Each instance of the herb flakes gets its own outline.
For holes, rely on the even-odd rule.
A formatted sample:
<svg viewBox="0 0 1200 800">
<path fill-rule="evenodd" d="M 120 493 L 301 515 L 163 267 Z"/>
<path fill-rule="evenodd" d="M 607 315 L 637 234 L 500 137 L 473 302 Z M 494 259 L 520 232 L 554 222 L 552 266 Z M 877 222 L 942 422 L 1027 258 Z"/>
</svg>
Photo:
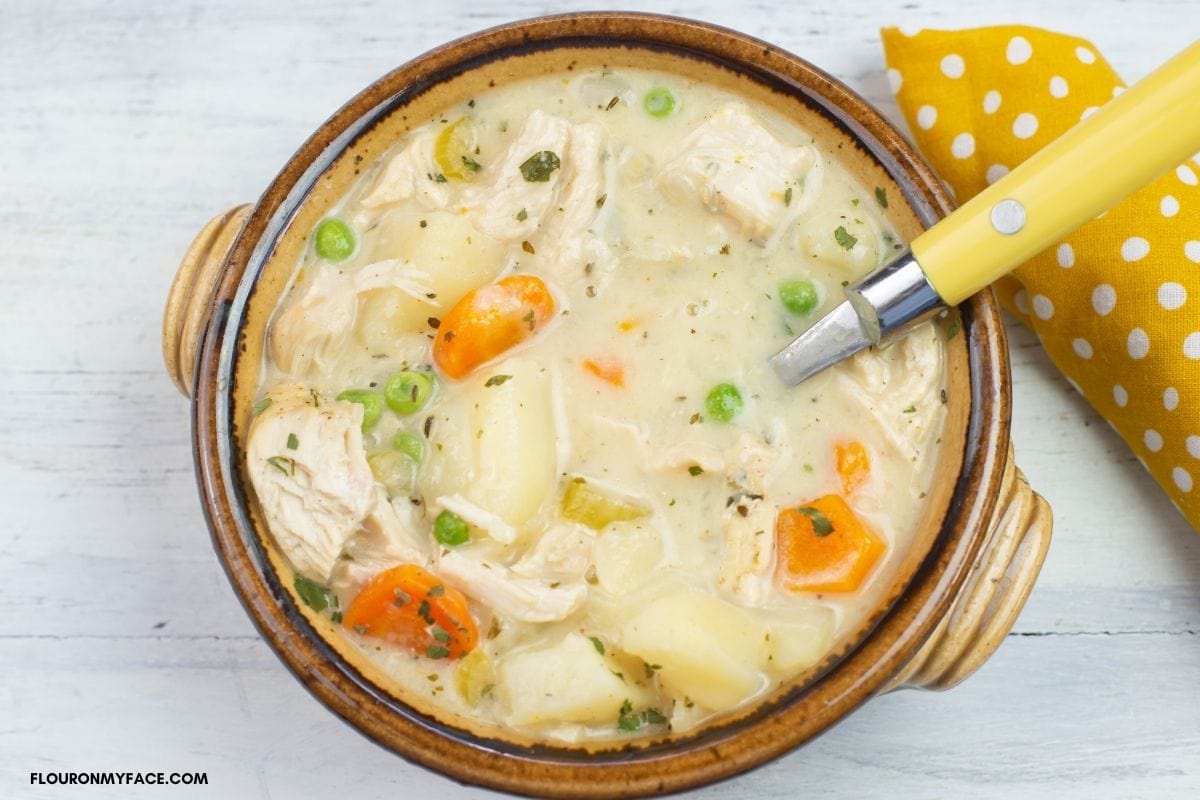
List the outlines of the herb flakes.
<svg viewBox="0 0 1200 800">
<path fill-rule="evenodd" d="M 858 239 L 847 231 L 844 226 L 838 226 L 834 232 L 834 238 L 838 245 L 847 250 L 851 250 L 857 244 Z"/>
<path fill-rule="evenodd" d="M 512 374 L 497 374 L 499 375 L 494 375 L 487 379 L 485 383 L 485 387 L 492 387 L 499 386 L 512 379 Z"/>
<path fill-rule="evenodd" d="M 560 158 L 552 151 L 545 150 L 534 154 L 521 164 L 519 168 L 526 182 L 548 182 L 553 172 L 561 167 Z"/>
<path fill-rule="evenodd" d="M 881 208 L 888 209 L 888 199 L 885 190 L 881 187 L 877 186 L 874 190 L 874 196 Z"/>
<path fill-rule="evenodd" d="M 814 533 L 820 537 L 826 536 L 834 532 L 834 527 L 831 521 L 818 509 L 812 506 L 804 506 L 796 509 L 798 513 L 805 515 L 811 520 Z"/>
</svg>

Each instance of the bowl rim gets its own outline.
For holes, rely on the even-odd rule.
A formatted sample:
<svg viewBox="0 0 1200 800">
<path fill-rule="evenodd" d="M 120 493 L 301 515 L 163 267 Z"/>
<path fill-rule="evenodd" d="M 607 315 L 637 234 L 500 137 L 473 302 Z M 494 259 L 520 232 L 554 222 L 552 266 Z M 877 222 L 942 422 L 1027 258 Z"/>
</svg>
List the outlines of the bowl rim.
<svg viewBox="0 0 1200 800">
<path fill-rule="evenodd" d="M 766 42 L 726 28 L 683 18 L 635 12 L 577 12 L 520 20 L 463 37 L 422 54 L 372 83 L 321 125 L 286 164 L 257 202 L 227 257 L 197 357 L 192 414 L 194 457 L 202 504 L 217 555 L 249 617 L 287 668 L 329 709 L 373 741 L 414 762 L 466 783 L 525 794 L 583 797 L 635 796 L 684 790 L 736 775 L 781 755 L 811 739 L 881 690 L 923 643 L 946 612 L 976 558 L 994 508 L 1008 448 L 1010 401 L 1008 354 L 998 309 L 990 290 L 974 296 L 960 307 L 967 348 L 972 398 L 961 471 L 937 540 L 907 587 L 869 634 L 816 685 L 837 691 L 803 692 L 731 732 L 684 742 L 680 747 L 626 759 L 563 759 L 558 747 L 516 752 L 448 735 L 443 727 L 411 714 L 398 714 L 394 701 L 333 666 L 332 652 L 294 608 L 277 582 L 263 579 L 263 555 L 247 545 L 241 531 L 246 500 L 231 444 L 232 393 L 229 376 L 242 316 L 257 276 L 246 279 L 251 264 L 261 268 L 275 239 L 318 176 L 392 102 L 405 93 L 433 85 L 473 65 L 521 52 L 576 46 L 626 46 L 673 50 L 720 64 L 773 85 L 788 86 L 858 140 L 903 189 L 906 201 L 927 225 L 949 212 L 953 204 L 932 170 L 899 133 L 861 97 L 813 65 Z"/>
</svg>

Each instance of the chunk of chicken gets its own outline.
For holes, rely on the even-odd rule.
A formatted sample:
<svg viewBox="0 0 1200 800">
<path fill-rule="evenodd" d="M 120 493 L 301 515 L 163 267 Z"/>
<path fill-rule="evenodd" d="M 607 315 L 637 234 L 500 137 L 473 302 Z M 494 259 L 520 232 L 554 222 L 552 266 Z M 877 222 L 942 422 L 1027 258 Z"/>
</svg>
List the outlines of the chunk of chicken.
<svg viewBox="0 0 1200 800">
<path fill-rule="evenodd" d="M 782 222 L 787 212 L 786 190 L 806 175 L 816 161 L 813 149 L 806 146 L 790 146 L 781 142 L 741 105 L 730 104 L 723 107 L 680 142 L 678 155 L 664 165 L 658 176 L 659 187 L 665 192 L 676 197 L 696 197 L 712 212 L 725 214 L 739 223 L 745 235 L 763 241 Z"/>
<path fill-rule="evenodd" d="M 938 429 L 943 407 L 938 389 L 943 379 L 943 356 L 936 330 L 931 323 L 918 327 L 890 346 L 862 351 L 851 359 L 847 366 L 837 369 L 838 379 L 850 389 L 847 394 L 859 403 L 866 412 L 864 416 L 878 425 L 888 439 L 905 459 L 915 455 L 933 432 Z"/>
<path fill-rule="evenodd" d="M 442 553 L 439 560 L 438 572 L 468 595 L 489 608 L 496 614 L 514 620 L 529 622 L 550 622 L 564 619 L 582 606 L 587 597 L 587 586 L 581 582 L 568 583 L 518 575 L 511 569 L 501 564 L 470 558 L 456 551 Z"/>
<path fill-rule="evenodd" d="M 428 274 L 406 262 L 394 259 L 368 265 L 348 274 L 326 263 L 310 268 L 292 290 L 291 295 L 271 325 L 269 337 L 271 359 L 279 369 L 297 378 L 306 378 L 312 373 L 328 371 L 340 356 L 355 325 L 360 296 L 381 289 L 391 289 L 402 293 L 417 303 L 428 303 Z"/>
<path fill-rule="evenodd" d="M 344 545 L 374 509 L 377 499 L 375 483 L 364 453 L 361 430 L 363 406 L 350 402 L 319 403 L 315 395 L 305 388 L 292 385 L 270 393 L 271 403 L 251 424 L 246 458 L 250 478 L 269 528 L 281 551 L 298 573 L 325 584 Z"/>
<path fill-rule="evenodd" d="M 441 171 L 434 158 L 436 134 L 430 131 L 415 135 L 408 146 L 390 160 L 371 189 L 361 198 L 361 206 L 372 209 L 400 202 L 414 197 L 425 207 L 431 209 L 445 208 L 449 202 L 450 190 L 447 182 L 435 180 Z"/>
<path fill-rule="evenodd" d="M 402 563 L 410 563 L 427 566 L 432 562 L 429 543 L 416 533 L 416 526 L 412 516 L 412 506 L 406 498 L 395 503 L 389 502 L 385 489 L 377 483 L 375 507 L 364 519 L 359 530 L 346 541 L 342 555 L 336 562 L 331 572 L 330 586 L 339 596 L 344 607 L 370 579 L 383 570 Z"/>
<path fill-rule="evenodd" d="M 770 573 L 774 557 L 774 523 L 778 508 L 763 497 L 770 472 L 780 461 L 780 452 L 757 437 L 747 433 L 741 435 L 727 455 L 727 482 L 738 494 L 722 514 L 725 542 L 717 579 L 718 587 L 743 605 L 752 606 L 761 605 L 766 599 L 770 589 Z"/>
<path fill-rule="evenodd" d="M 533 547 L 512 566 L 512 571 L 519 576 L 530 578 L 545 578 L 561 581 L 581 581 L 590 566 L 595 537 L 586 526 L 572 523 L 557 523 L 543 532 Z"/>
<path fill-rule="evenodd" d="M 579 274 L 577 267 L 589 262 L 594 266 L 592 272 L 608 272 L 617 258 L 595 230 L 600 198 L 606 196 L 602 129 L 596 124 L 571 125 L 556 202 L 553 209 L 542 222 L 543 237 L 537 251 L 539 262 L 550 273 L 560 277 Z"/>
<path fill-rule="evenodd" d="M 486 183 L 475 183 L 464 191 L 462 201 L 467 217 L 480 231 L 503 241 L 519 241 L 531 238 L 555 203 L 557 185 L 563 180 L 564 169 L 552 170 L 547 181 L 527 181 L 519 168 L 530 158 L 544 151 L 554 153 L 562 162 L 573 126 L 565 120 L 535 109 L 525 120 L 504 153 L 483 175 L 490 174 L 493 178 Z M 524 219 L 516 218 L 523 209 L 525 213 Z"/>
</svg>

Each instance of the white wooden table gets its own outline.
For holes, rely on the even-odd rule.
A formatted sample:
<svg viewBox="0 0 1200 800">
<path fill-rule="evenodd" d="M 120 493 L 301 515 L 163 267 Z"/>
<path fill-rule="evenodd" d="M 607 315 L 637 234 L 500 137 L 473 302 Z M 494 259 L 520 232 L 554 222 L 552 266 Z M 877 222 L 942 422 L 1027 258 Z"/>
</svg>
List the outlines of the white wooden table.
<svg viewBox="0 0 1200 800">
<path fill-rule="evenodd" d="M 608 4 L 366 0 L 355 2 L 46 2 L 3 0 L 0 10 L 0 386 L 5 403 L 0 434 L 0 797 L 425 797 L 458 798 L 484 795 L 407 764 L 357 735 L 311 699 L 260 641 L 235 599 L 210 548 L 193 484 L 187 405 L 164 376 L 159 355 L 159 313 L 178 258 L 202 222 L 233 203 L 252 200 L 309 132 L 351 95 L 393 66 L 449 38 L 520 16 Z M 1200 542 L 1118 439 L 1055 372 L 1029 334 L 1013 329 L 1016 446 L 1020 464 L 1057 512 L 1054 545 L 1027 609 L 1001 651 L 973 679 L 946 695 L 905 692 L 877 699 L 812 745 L 752 774 L 695 794 L 706 798 L 1179 798 L 1200 796 Z M 916 0 L 906 3 L 681 2 L 654 3 L 654 10 L 696 17 L 760 35 L 829 69 L 897 118 L 886 88 L 876 28 L 888 22 L 940 28 L 1019 20 L 1090 37 L 1127 79 L 1136 79 L 1200 32 L 1197 1 Z M 208 788 L 31 788 L 29 772 L 63 770 L 208 771 Z"/>
</svg>

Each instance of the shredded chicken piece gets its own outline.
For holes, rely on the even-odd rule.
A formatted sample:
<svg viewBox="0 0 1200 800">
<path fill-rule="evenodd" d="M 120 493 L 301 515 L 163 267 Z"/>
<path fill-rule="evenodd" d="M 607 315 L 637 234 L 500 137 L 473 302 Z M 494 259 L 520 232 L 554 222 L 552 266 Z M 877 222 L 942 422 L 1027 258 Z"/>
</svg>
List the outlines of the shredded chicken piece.
<svg viewBox="0 0 1200 800">
<path fill-rule="evenodd" d="M 277 368 L 297 378 L 305 378 L 312 372 L 328 371 L 340 356 L 354 327 L 360 295 L 380 288 L 396 288 L 423 302 L 429 302 L 428 273 L 400 260 L 392 259 L 367 265 L 348 275 L 325 263 L 311 268 L 292 290 L 292 294 L 271 325 L 269 339 L 271 357 Z"/>
<path fill-rule="evenodd" d="M 851 359 L 847 366 L 837 368 L 838 379 L 848 387 L 847 395 L 860 403 L 866 413 L 862 416 L 876 423 L 902 456 L 907 458 L 917 454 L 933 431 L 937 430 L 943 404 L 938 389 L 943 379 L 943 356 L 936 331 L 930 323 L 918 327 L 891 345 L 880 349 L 873 348 L 862 351 Z"/>
<path fill-rule="evenodd" d="M 429 543 L 417 534 L 410 503 L 405 499 L 392 503 L 381 485 L 376 484 L 376 504 L 363 521 L 360 530 L 348 539 L 339 558 L 332 569 L 330 585 L 342 599 L 349 600 L 375 575 L 387 568 L 406 562 L 428 567 L 431 561 Z"/>
<path fill-rule="evenodd" d="M 270 392 L 271 404 L 252 422 L 246 456 L 250 479 L 271 532 L 286 558 L 297 572 L 322 583 L 326 581 L 343 546 L 373 510 L 377 500 L 375 482 L 364 453 L 361 430 L 363 406 L 349 402 L 320 403 L 314 394 L 303 387 L 292 385 Z"/>
<path fill-rule="evenodd" d="M 424 132 L 413 137 L 411 143 L 389 161 L 373 187 L 361 200 L 361 206 L 370 209 L 392 204 L 414 197 L 425 207 L 431 209 L 445 208 L 449 202 L 450 192 L 448 183 L 436 181 L 436 177 L 441 171 L 433 156 L 436 136 L 433 132 Z"/>
<path fill-rule="evenodd" d="M 517 539 L 517 532 L 515 528 L 499 516 L 457 494 L 436 497 L 436 504 L 453 513 L 472 525 L 487 532 L 491 538 L 503 544 L 511 544 Z"/>
<path fill-rule="evenodd" d="M 581 582 L 561 582 L 520 576 L 502 564 L 472 559 L 456 551 L 442 553 L 438 565 L 439 573 L 465 593 L 503 617 L 528 622 L 550 622 L 564 619 L 582 606 L 587 597 L 587 585 Z"/>
<path fill-rule="evenodd" d="M 729 486 L 738 493 L 723 513 L 725 545 L 717 578 L 717 586 L 745 606 L 761 605 L 769 594 L 770 572 L 774 557 L 774 522 L 779 508 L 763 497 L 770 472 L 780 461 L 780 452 L 758 437 L 747 433 L 741 435 L 727 455 Z"/>
<path fill-rule="evenodd" d="M 468 219 L 481 231 L 501 241 L 522 241 L 532 237 L 554 205 L 557 187 L 563 176 L 564 168 L 555 169 L 546 181 L 527 181 L 519 168 L 530 158 L 544 151 L 553 152 L 562 161 L 572 126 L 563 119 L 535 109 L 526 118 L 507 149 L 494 164 L 489 164 L 486 174 L 494 176 L 490 182 L 473 184 L 463 192 L 462 201 Z M 520 210 L 525 210 L 525 219 L 516 219 Z"/>
<path fill-rule="evenodd" d="M 697 198 L 712 212 L 725 214 L 737 221 L 746 236 L 760 241 L 770 236 L 787 214 L 786 191 L 804 177 L 817 161 L 813 149 L 807 146 L 790 146 L 781 142 L 740 104 L 728 104 L 696 128 L 678 145 L 679 154 L 664 165 L 658 176 L 659 187 L 667 194 Z"/>
<path fill-rule="evenodd" d="M 557 523 L 543 532 L 535 545 L 518 561 L 512 567 L 512 571 L 519 576 L 532 578 L 541 577 L 564 581 L 582 581 L 590 565 L 595 538 L 586 526 L 573 523 Z"/>
</svg>

